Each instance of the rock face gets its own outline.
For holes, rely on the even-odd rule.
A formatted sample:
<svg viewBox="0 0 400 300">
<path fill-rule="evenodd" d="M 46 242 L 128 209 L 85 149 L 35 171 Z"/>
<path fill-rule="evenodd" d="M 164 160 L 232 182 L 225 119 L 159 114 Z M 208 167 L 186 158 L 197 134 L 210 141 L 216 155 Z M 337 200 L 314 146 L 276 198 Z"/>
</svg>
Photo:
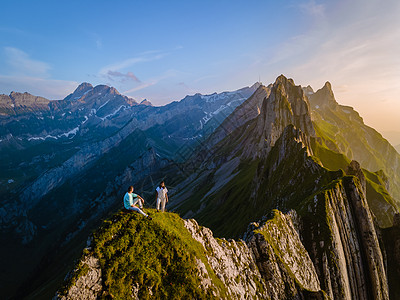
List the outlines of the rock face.
<svg viewBox="0 0 400 300">
<path fill-rule="evenodd" d="M 53 297 L 56 299 L 68 300 L 79 299 L 87 299 L 93 300 L 97 299 L 102 289 L 102 275 L 100 265 L 98 259 L 92 256 L 87 256 L 82 259 L 81 263 L 82 265 L 80 270 L 81 274 L 73 281 L 74 284 L 69 288 L 66 294 L 60 297 Z M 78 269 L 72 274 L 77 275 Z"/>
<path fill-rule="evenodd" d="M 353 160 L 349 165 L 346 170 L 345 169 L 346 174 L 356 176 L 359 180 L 363 189 L 364 195 L 366 195 L 366 179 L 364 173 L 363 173 L 359 163 L 358 162 Z"/>
<path fill-rule="evenodd" d="M 227 290 L 227 297 L 235 299 L 249 299 L 256 296 L 259 298 L 267 297 L 268 294 L 261 291 L 267 287 L 263 283 L 262 277 L 253 259 L 252 252 L 246 244 L 242 241 L 236 241 L 232 240 L 228 241 L 224 239 L 220 240 L 215 239 L 211 230 L 207 228 L 199 226 L 195 220 L 185 220 L 185 226 L 192 236 L 194 240 L 200 243 L 207 252 L 206 256 L 208 263 L 225 286 Z M 214 284 L 202 262 L 198 260 L 198 267 L 200 271 L 201 281 L 204 288 L 207 289 Z M 223 295 L 215 295 L 220 298 Z M 256 286 L 260 284 L 262 288 L 258 287 Z"/>
<path fill-rule="evenodd" d="M 299 299 L 311 297 L 318 299 L 324 299 L 324 294 L 321 290 L 319 280 L 315 269 L 313 263 L 304 247 L 289 215 L 285 215 L 276 210 L 274 218 L 263 225 L 257 228 L 257 223 L 254 231 L 246 234 L 247 239 L 247 243 L 252 251 L 259 269 L 266 283 L 269 298 L 274 299 Z"/>
<path fill-rule="evenodd" d="M 50 101 L 46 98 L 35 96 L 25 92 L 26 93 L 11 92 L 9 96 L 5 95 L 4 94 L 0 95 L 0 116 L 6 115 L 10 115 L 27 114 L 50 110 L 49 105 Z"/>
<path fill-rule="evenodd" d="M 338 104 L 336 101 L 330 82 L 326 82 L 324 86 L 320 89 L 313 93 L 312 92 L 307 95 L 309 97 L 310 101 L 314 106 L 316 108 L 322 108 L 325 106 L 332 107 L 330 108 L 337 106 Z"/>
<path fill-rule="evenodd" d="M 302 233 L 306 247 L 314 262 L 321 280 L 321 286 L 332 299 L 389 299 L 388 287 L 382 254 L 373 222 L 372 217 L 361 186 L 358 180 L 353 177 L 346 177 L 340 182 L 314 196 L 306 208 L 308 212 L 305 216 L 303 226 L 309 229 Z"/>
<path fill-rule="evenodd" d="M 247 151 L 259 157 L 265 157 L 287 126 L 291 124 L 309 136 L 315 136 L 314 128 L 311 119 L 310 109 L 307 97 L 305 96 L 301 86 L 295 86 L 293 80 L 280 75 L 277 79 L 272 87 L 270 96 L 263 103 L 260 116 L 257 120 L 256 129 L 253 134 L 259 141 L 253 149 Z"/>
</svg>

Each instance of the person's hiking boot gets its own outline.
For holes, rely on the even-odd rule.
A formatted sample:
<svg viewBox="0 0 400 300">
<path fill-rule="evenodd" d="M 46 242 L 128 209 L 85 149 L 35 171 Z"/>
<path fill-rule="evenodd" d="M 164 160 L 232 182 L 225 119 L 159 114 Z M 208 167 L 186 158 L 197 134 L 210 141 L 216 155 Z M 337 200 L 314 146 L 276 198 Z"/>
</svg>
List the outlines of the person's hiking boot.
<svg viewBox="0 0 400 300">
<path fill-rule="evenodd" d="M 152 217 L 148 216 L 147 217 L 148 220 L 152 220 Z"/>
</svg>

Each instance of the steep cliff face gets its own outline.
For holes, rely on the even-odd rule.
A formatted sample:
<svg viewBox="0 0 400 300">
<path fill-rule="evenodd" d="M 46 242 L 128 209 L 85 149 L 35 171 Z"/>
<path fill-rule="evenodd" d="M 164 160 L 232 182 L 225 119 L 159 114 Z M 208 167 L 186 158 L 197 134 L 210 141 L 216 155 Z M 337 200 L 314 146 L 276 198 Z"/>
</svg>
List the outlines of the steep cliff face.
<svg viewBox="0 0 400 300">
<path fill-rule="evenodd" d="M 321 280 L 321 286 L 332 299 L 388 299 L 388 286 L 382 253 L 378 240 L 372 217 L 361 186 L 358 180 L 354 177 L 345 177 L 334 182 L 324 190 L 317 193 L 306 201 L 300 213 L 303 217 L 302 226 L 308 230 L 301 230 L 305 245 L 313 260 Z"/>
<path fill-rule="evenodd" d="M 256 130 L 252 132 L 252 136 L 259 140 L 255 148 L 250 149 L 248 155 L 256 155 L 256 157 L 262 157 L 266 155 L 281 135 L 284 129 L 291 124 L 309 136 L 314 136 L 315 132 L 311 121 L 310 108 L 307 97 L 305 96 L 301 86 L 296 86 L 293 80 L 280 75 L 276 80 L 271 90 L 271 94 L 263 103 L 260 116 L 257 120 Z"/>
</svg>

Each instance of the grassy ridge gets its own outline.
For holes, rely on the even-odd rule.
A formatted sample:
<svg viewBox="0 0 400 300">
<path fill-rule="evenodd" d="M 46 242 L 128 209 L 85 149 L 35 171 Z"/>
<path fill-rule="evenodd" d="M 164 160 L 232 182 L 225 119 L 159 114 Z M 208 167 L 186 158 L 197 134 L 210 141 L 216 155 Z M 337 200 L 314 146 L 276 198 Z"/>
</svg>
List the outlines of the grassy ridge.
<svg viewBox="0 0 400 300">
<path fill-rule="evenodd" d="M 138 295 L 140 299 L 206 299 L 215 298 L 211 292 L 217 288 L 217 294 L 225 295 L 224 286 L 208 264 L 205 251 L 201 244 L 194 240 L 184 225 L 183 221 L 176 213 L 155 213 L 155 210 L 147 210 L 155 217 L 151 221 L 136 213 L 126 212 L 120 212 L 114 215 L 108 220 L 104 221 L 102 225 L 93 235 L 93 248 L 89 251 L 85 250 L 84 255 L 93 255 L 99 259 L 102 272 L 103 286 L 102 298 L 128 299 L 132 294 L 132 286 L 138 285 Z M 204 263 L 214 286 L 206 291 L 201 286 L 199 273 L 195 259 L 199 259 Z M 75 273 L 84 275 L 85 267 L 78 265 Z M 67 284 L 66 289 L 78 279 L 74 275 Z"/>
</svg>

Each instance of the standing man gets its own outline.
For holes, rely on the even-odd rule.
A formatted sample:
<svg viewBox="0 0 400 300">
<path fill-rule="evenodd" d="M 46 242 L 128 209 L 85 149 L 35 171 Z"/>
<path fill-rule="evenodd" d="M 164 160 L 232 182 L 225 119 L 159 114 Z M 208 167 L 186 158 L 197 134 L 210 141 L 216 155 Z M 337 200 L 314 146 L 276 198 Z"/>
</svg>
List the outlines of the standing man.
<svg viewBox="0 0 400 300">
<path fill-rule="evenodd" d="M 148 218 L 146 219 L 152 220 L 152 218 L 142 211 L 144 200 L 141 196 L 138 195 L 133 193 L 134 188 L 132 187 L 134 186 L 129 186 L 128 191 L 125 195 L 123 201 L 124 199 L 124 205 L 125 209 L 135 211 L 141 214 L 146 217 Z M 139 203 L 139 207 L 135 204 Z"/>
<path fill-rule="evenodd" d="M 157 196 L 156 203 L 157 213 L 160 209 L 160 203 L 161 205 L 161 211 L 164 212 L 166 203 L 168 202 L 168 197 L 167 193 L 168 191 L 165 185 L 164 181 L 162 181 L 158 187 L 156 188 Z"/>
</svg>

